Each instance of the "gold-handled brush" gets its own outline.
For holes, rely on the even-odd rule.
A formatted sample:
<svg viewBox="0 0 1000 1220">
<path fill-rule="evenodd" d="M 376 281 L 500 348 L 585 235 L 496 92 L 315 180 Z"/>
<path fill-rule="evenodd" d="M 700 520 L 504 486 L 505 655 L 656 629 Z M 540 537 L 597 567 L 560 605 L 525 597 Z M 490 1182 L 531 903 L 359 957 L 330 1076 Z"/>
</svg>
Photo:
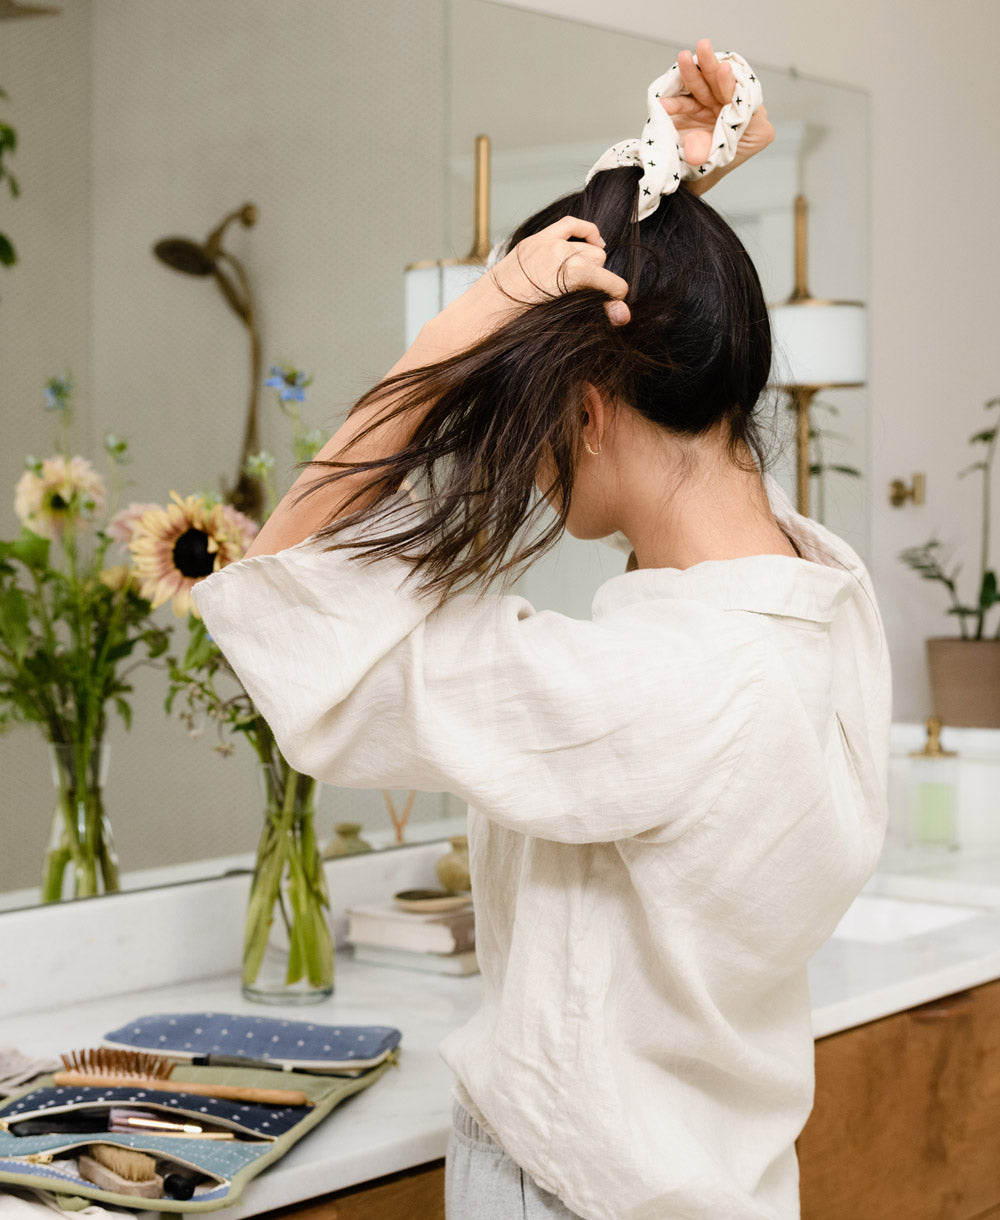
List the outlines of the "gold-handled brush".
<svg viewBox="0 0 1000 1220">
<path fill-rule="evenodd" d="M 202 1082 L 176 1081 L 169 1079 L 177 1061 L 149 1053 L 102 1047 L 65 1053 L 60 1056 L 67 1070 L 53 1074 L 54 1083 L 59 1086 L 80 1086 L 153 1088 L 162 1090 L 272 1106 L 312 1106 L 312 1102 L 302 1090 L 269 1089 Z"/>
</svg>

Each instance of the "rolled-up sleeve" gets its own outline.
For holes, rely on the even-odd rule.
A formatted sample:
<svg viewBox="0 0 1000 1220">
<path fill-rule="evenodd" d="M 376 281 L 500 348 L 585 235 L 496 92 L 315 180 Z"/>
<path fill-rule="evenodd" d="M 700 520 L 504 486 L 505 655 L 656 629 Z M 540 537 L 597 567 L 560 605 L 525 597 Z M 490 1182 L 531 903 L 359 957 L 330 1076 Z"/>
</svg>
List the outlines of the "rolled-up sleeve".
<svg viewBox="0 0 1000 1220">
<path fill-rule="evenodd" d="M 666 601 L 595 620 L 576 620 L 548 611 L 537 612 L 520 596 L 457 596 L 438 606 L 407 584 L 408 566 L 397 560 L 358 561 L 312 540 L 278 554 L 248 558 L 211 576 L 195 588 L 195 599 L 208 629 L 271 727 L 283 754 L 294 767 L 332 785 L 361 788 L 384 787 L 453 792 L 489 818 L 523 833 L 566 842 L 610 841 L 649 831 L 677 835 L 715 805 L 746 745 L 760 697 L 761 659 L 725 615 L 706 625 L 704 605 Z"/>
</svg>

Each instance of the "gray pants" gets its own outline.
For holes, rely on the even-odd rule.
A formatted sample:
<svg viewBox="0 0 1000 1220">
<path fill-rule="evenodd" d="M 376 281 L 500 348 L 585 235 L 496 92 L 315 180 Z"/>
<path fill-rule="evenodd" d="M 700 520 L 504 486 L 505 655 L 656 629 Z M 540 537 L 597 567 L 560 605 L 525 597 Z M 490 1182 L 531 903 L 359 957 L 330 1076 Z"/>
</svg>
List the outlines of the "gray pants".
<svg viewBox="0 0 1000 1220">
<path fill-rule="evenodd" d="M 455 1102 L 453 1110 L 453 1127 L 447 1151 L 445 1196 L 447 1220 L 580 1220 L 556 1196 L 541 1189 L 484 1131 L 464 1108 Z"/>
</svg>

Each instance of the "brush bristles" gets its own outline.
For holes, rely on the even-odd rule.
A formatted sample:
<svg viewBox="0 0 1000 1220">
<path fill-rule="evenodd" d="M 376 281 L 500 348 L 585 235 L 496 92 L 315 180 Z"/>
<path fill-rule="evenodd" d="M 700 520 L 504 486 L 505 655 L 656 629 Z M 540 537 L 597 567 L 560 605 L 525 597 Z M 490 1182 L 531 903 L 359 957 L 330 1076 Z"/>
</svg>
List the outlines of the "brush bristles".
<svg viewBox="0 0 1000 1220">
<path fill-rule="evenodd" d="M 91 1157 L 120 1176 L 130 1181 L 145 1182 L 153 1178 L 156 1171 L 156 1162 L 155 1158 L 142 1152 L 120 1146 L 108 1144 L 94 1144 L 89 1146 L 88 1152 Z"/>
<path fill-rule="evenodd" d="M 168 1058 L 145 1052 L 103 1047 L 66 1052 L 60 1056 L 66 1069 L 91 1075 L 121 1075 L 142 1076 L 154 1080 L 168 1080 L 175 1062 Z"/>
</svg>

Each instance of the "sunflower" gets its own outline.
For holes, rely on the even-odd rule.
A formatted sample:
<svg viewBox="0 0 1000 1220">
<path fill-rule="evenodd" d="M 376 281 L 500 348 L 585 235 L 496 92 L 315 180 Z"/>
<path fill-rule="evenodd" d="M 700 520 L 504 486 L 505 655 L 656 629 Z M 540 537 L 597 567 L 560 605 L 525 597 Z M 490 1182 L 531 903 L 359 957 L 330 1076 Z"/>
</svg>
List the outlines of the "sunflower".
<svg viewBox="0 0 1000 1220">
<path fill-rule="evenodd" d="M 137 575 L 141 581 L 141 595 L 149 599 L 154 609 L 171 599 L 175 617 L 198 613 L 191 596 L 191 587 L 210 574 L 241 558 L 259 528 L 250 519 L 230 506 L 206 501 L 203 497 L 193 495 L 182 499 L 173 491 L 167 508 L 154 507 L 146 510 L 133 527 L 129 546 Z"/>
<path fill-rule="evenodd" d="M 15 490 L 15 511 L 21 522 L 35 533 L 53 540 L 66 534 L 77 532 L 93 519 L 104 505 L 106 494 L 104 482 L 88 461 L 80 456 L 68 457 L 57 455 L 40 461 L 32 461 L 19 480 Z"/>
</svg>

